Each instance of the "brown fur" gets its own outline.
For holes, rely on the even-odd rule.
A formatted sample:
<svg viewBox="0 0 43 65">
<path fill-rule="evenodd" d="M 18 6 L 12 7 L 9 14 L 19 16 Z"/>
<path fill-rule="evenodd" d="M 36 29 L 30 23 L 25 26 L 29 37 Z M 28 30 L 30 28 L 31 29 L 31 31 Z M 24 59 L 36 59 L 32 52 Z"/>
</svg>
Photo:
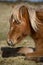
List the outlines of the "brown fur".
<svg viewBox="0 0 43 65">
<path fill-rule="evenodd" d="M 29 54 L 29 52 L 26 56 L 27 58 L 31 57 L 29 58 L 34 57 L 43 57 L 43 11 L 36 11 L 36 15 L 38 19 L 37 20 L 38 23 L 41 23 L 37 25 L 39 29 L 37 32 L 32 32 L 33 36 L 32 34 L 34 41 L 35 39 L 36 47 L 36 51 L 32 53 Z M 38 21 L 39 20 L 41 21 Z"/>
<path fill-rule="evenodd" d="M 31 53 L 28 52 L 28 51 L 24 51 L 24 49 L 21 49 L 20 51 L 21 53 L 24 52 L 24 54 L 27 52 L 26 57 L 29 58 L 29 57 L 33 57 L 38 56 L 36 57 L 41 56 L 43 56 L 43 10 L 41 11 L 35 11 L 36 15 L 36 21 L 33 22 L 36 22 L 38 30 L 36 32 L 32 27 L 30 22 L 29 11 L 28 13 L 28 8 L 24 6 L 21 6 L 19 9 L 19 14 L 18 15 L 20 16 L 18 16 L 21 22 L 19 22 L 17 23 L 18 20 L 16 20 L 13 22 L 12 23 L 13 18 L 13 14 L 11 15 L 10 22 L 10 30 L 8 34 L 9 41 L 10 40 L 14 41 L 13 42 L 13 45 L 17 43 L 24 37 L 27 35 L 30 35 L 35 41 L 36 48 L 35 52 Z M 24 48 L 27 50 L 29 48 Z M 11 27 L 13 27 L 12 31 L 11 28 Z M 21 17 L 21 15 L 22 15 L 22 16 Z"/>
</svg>

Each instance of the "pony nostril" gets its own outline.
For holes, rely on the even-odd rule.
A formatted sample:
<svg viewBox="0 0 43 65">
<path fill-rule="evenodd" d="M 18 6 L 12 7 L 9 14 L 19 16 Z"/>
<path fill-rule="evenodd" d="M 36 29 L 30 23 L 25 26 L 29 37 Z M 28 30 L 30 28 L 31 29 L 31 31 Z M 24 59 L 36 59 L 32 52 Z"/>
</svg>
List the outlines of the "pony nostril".
<svg viewBox="0 0 43 65">
<path fill-rule="evenodd" d="M 11 41 L 7 41 L 8 45 L 12 44 L 11 43 Z"/>
<path fill-rule="evenodd" d="M 13 46 L 13 42 L 10 40 L 6 42 L 9 44 L 7 45 Z"/>
</svg>

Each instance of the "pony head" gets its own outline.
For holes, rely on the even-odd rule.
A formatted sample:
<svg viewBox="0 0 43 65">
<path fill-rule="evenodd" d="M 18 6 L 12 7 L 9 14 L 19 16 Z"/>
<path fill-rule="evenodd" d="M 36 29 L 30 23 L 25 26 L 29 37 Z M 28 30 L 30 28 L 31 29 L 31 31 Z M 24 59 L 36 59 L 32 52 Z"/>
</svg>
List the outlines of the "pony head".
<svg viewBox="0 0 43 65">
<path fill-rule="evenodd" d="M 31 34 L 30 30 L 31 32 L 30 25 L 30 21 L 29 17 L 28 8 L 26 6 L 22 5 L 23 6 L 18 6 L 14 7 L 14 9 L 11 15 L 10 22 L 10 29 L 8 35 L 8 44 L 12 46 L 16 44 L 22 39 L 26 36 Z"/>
</svg>

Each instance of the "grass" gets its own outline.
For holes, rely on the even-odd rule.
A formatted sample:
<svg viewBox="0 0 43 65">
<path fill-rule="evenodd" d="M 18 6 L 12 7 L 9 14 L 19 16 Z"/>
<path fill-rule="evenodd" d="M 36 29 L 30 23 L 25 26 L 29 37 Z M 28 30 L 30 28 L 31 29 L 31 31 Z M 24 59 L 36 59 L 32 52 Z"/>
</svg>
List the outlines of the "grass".
<svg viewBox="0 0 43 65">
<path fill-rule="evenodd" d="M 2 3 L 0 3 L 0 48 L 4 46 L 6 46 L 4 47 L 8 46 L 6 42 L 8 30 L 9 30 L 9 22 L 8 22 L 11 14 L 12 8 L 12 4 Z M 34 62 L 36 61 L 31 61 L 23 59 L 26 57 L 22 56 L 12 57 L 6 58 L 2 58 L 1 53 L 0 56 L 0 65 L 42 65 L 39 63 Z M 30 44 L 28 44 L 25 45 L 26 41 L 24 42 L 22 39 L 21 44 L 16 45 L 16 48 L 18 46 L 27 46 L 31 44 L 32 43 L 34 42 L 31 37 L 27 38 L 23 39 L 25 40 L 26 39 L 28 41 L 29 38 L 29 42 Z M 22 44 L 23 42 L 23 45 Z M 33 46 L 33 45 L 32 44 L 32 46 Z"/>
<path fill-rule="evenodd" d="M 24 58 L 19 56 L 20 57 L 11 58 L 7 58 L 9 59 L 5 58 L 3 58 L 5 59 L 1 58 L 0 63 L 0 65 L 38 65 L 33 61 L 24 60 Z"/>
</svg>

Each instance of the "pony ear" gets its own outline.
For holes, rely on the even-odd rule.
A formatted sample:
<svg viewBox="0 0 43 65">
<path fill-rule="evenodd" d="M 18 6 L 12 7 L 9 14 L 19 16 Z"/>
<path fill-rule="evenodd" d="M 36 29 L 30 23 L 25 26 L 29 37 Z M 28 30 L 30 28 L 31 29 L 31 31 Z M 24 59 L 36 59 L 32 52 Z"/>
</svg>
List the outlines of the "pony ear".
<svg viewBox="0 0 43 65">
<path fill-rule="evenodd" d="M 25 20 L 29 21 L 29 14 L 28 10 L 26 6 L 21 6 L 19 9 L 19 17 L 20 19 L 24 18 Z"/>
</svg>

